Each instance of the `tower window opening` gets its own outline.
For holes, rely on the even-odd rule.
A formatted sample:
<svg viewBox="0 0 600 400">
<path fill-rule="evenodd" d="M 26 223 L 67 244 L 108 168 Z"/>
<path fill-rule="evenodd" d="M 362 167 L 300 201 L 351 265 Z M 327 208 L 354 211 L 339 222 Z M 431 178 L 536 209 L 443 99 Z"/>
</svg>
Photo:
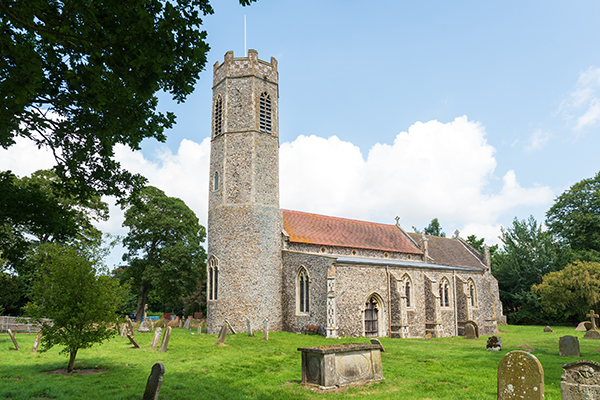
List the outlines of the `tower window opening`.
<svg viewBox="0 0 600 400">
<path fill-rule="evenodd" d="M 271 133 L 272 120 L 271 117 L 272 110 L 271 109 L 271 102 L 270 95 L 265 92 L 263 92 L 260 97 L 260 131 L 262 132 Z"/>
<path fill-rule="evenodd" d="M 219 173 L 217 172 L 215 172 L 214 179 L 214 189 L 216 192 L 219 188 Z"/>
<path fill-rule="evenodd" d="M 297 311 L 303 314 L 309 312 L 309 278 L 306 269 L 303 267 L 301 267 L 298 273 L 297 278 Z"/>
<path fill-rule="evenodd" d="M 217 300 L 218 296 L 218 263 L 217 259 L 212 255 L 208 263 L 208 283 L 207 288 L 208 296 L 208 300 Z"/>
<path fill-rule="evenodd" d="M 214 135 L 217 136 L 221 134 L 222 132 L 222 99 L 220 95 L 216 99 L 215 103 L 214 118 Z"/>
</svg>

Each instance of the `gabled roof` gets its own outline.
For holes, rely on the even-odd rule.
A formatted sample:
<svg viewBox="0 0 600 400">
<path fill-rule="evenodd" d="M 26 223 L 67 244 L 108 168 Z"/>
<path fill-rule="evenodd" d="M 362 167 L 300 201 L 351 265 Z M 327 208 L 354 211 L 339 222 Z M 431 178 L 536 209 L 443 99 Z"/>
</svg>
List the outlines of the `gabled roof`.
<svg viewBox="0 0 600 400">
<path fill-rule="evenodd" d="M 412 254 L 424 254 L 421 250 L 413 244 L 403 231 L 396 226 L 327 216 L 287 210 L 282 210 L 284 230 L 289 236 L 289 242 L 311 244 L 327 246 L 334 246 L 396 252 Z"/>
<path fill-rule="evenodd" d="M 467 243 L 460 239 L 440 237 L 425 235 L 428 240 L 428 255 L 432 260 L 433 263 L 438 264 L 469 267 L 481 269 L 485 269 L 484 256 Z M 422 235 L 416 233 L 409 232 L 407 233 L 423 250 Z"/>
</svg>

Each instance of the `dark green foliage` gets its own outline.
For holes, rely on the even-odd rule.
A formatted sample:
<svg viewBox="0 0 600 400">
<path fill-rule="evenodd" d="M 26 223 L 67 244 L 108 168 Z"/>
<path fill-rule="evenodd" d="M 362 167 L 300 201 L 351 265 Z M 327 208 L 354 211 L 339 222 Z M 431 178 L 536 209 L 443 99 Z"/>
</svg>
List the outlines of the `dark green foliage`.
<svg viewBox="0 0 600 400">
<path fill-rule="evenodd" d="M 572 260 L 600 261 L 600 171 L 595 177 L 578 182 L 555 199 L 555 203 L 546 214 L 546 222 L 551 232 L 569 244 L 573 252 Z"/>
<path fill-rule="evenodd" d="M 470 245 L 481 253 L 485 252 L 484 251 L 484 245 L 485 239 L 483 238 L 479 239 L 478 240 L 476 235 L 469 235 L 465 241 L 470 244 Z M 499 247 L 498 243 L 495 245 L 489 246 L 490 256 L 493 256 L 497 251 Z"/>
<path fill-rule="evenodd" d="M 443 232 L 439 222 L 438 218 L 434 218 L 427 227 L 425 227 L 422 231 L 413 226 L 413 230 L 417 233 L 423 233 L 427 235 L 433 236 L 446 237 L 446 234 Z"/>
<path fill-rule="evenodd" d="M 205 229 L 199 223 L 195 214 L 182 200 L 166 196 L 162 191 L 154 187 L 145 187 L 140 192 L 138 197 L 130 201 L 126 206 L 124 226 L 130 229 L 122 244 L 128 250 L 122 259 L 128 264 L 119 275 L 122 281 L 132 280 L 138 295 L 137 311 L 139 320 L 143 314 L 144 304 L 148 303 L 148 297 L 151 293 L 155 299 L 174 308 L 182 305 L 183 297 L 191 295 L 198 287 L 198 281 L 204 282 L 206 273 L 205 266 L 206 254 L 201 245 L 205 238 Z"/>
<path fill-rule="evenodd" d="M 116 279 L 106 275 L 99 275 L 98 263 L 89 253 L 95 253 L 95 249 L 88 249 L 88 254 L 73 247 L 52 243 L 48 243 L 38 247 L 34 257 L 38 264 L 30 302 L 25 308 L 28 315 L 39 322 L 44 318 L 51 318 L 53 326 L 43 321 L 41 347 L 41 351 L 46 351 L 56 345 L 63 346 L 61 354 L 69 354 L 70 358 L 67 370 L 72 372 L 77 350 L 88 348 L 116 334 L 113 325 L 119 319 L 117 311 L 124 300 L 126 287 L 121 287 Z"/>
<path fill-rule="evenodd" d="M 543 275 L 564 268 L 568 261 L 569 253 L 563 244 L 554 240 L 553 236 L 550 232 L 544 231 L 531 215 L 528 220 L 521 220 L 515 219 L 511 228 L 503 229 L 501 237 L 503 248 L 497 251 L 492 258 L 492 272 L 498 281 L 500 292 L 500 299 L 503 303 L 505 315 L 509 318 L 509 323 L 538 323 L 547 324 L 550 317 L 543 313 L 539 296 L 529 294 L 532 285 L 541 283 Z"/>
<path fill-rule="evenodd" d="M 204 68 L 209 47 L 206 41 L 206 32 L 201 29 L 202 17 L 213 12 L 208 0 L 106 0 L 102 1 L 80 0 L 61 2 L 50 0 L 1 0 L 0 5 L 0 100 L 0 147 L 7 148 L 14 144 L 16 136 L 31 139 L 37 146 L 51 148 L 58 163 L 56 170 L 70 192 L 85 197 L 96 192 L 121 196 L 129 189 L 142 187 L 143 178 L 123 170 L 114 158 L 114 145 L 125 144 L 136 150 L 146 137 L 165 141 L 164 130 L 173 126 L 175 115 L 157 111 L 158 100 L 155 94 L 160 91 L 168 92 L 176 101 L 183 101 L 193 90 L 200 73 Z M 240 0 L 240 4 L 247 5 L 253 0 Z"/>
</svg>

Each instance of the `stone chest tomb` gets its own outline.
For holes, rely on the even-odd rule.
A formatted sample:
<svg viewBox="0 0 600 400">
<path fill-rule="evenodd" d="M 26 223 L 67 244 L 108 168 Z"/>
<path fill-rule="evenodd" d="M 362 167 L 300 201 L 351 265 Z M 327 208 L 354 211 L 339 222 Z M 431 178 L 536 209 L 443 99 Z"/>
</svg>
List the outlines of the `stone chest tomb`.
<svg viewBox="0 0 600 400">
<path fill-rule="evenodd" d="M 382 366 L 380 352 L 381 346 L 376 344 L 338 344 L 312 347 L 298 348 L 302 353 L 302 383 L 314 384 L 324 389 L 329 389 L 339 386 L 349 385 L 355 383 L 378 382 L 383 380 Z"/>
</svg>

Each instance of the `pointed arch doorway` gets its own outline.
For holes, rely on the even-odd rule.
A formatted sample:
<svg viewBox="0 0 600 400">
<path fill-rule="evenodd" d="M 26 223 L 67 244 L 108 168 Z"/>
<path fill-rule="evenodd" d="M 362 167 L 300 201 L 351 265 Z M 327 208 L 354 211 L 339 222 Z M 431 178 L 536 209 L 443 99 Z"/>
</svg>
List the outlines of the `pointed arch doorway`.
<svg viewBox="0 0 600 400">
<path fill-rule="evenodd" d="M 365 308 L 364 315 L 365 337 L 379 337 L 379 313 L 380 309 L 377 299 L 372 295 L 366 303 Z"/>
</svg>

